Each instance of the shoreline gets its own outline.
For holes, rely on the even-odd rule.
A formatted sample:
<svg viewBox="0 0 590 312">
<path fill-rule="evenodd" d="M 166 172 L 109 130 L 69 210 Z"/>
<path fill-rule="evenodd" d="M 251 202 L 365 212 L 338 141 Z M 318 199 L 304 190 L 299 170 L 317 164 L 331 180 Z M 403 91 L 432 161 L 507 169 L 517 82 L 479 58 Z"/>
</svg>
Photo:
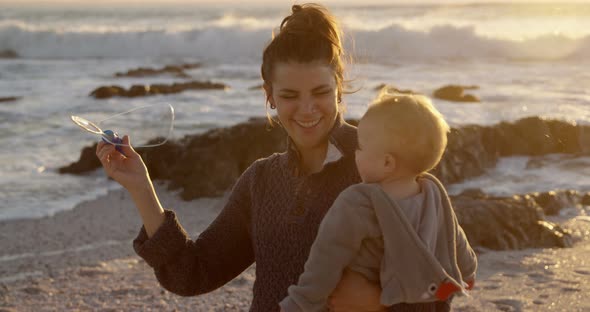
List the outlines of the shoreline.
<svg viewBox="0 0 590 312">
<path fill-rule="evenodd" d="M 141 220 L 125 190 L 115 190 L 97 199 L 81 203 L 73 209 L 40 219 L 5 220 L 0 223 L 0 311 L 53 311 L 57 310 L 128 311 L 160 311 L 165 310 L 190 311 L 248 311 L 256 269 L 252 266 L 235 279 L 216 291 L 196 297 L 182 297 L 172 294 L 160 287 L 151 269 L 133 251 L 132 242 L 140 228 Z M 590 220 L 561 216 L 551 220 L 572 229 L 575 240 L 573 248 L 558 248 L 497 251 L 478 248 L 479 265 L 476 286 L 469 296 L 454 298 L 453 311 L 590 311 L 590 305 L 584 296 L 590 289 Z M 224 198 L 203 198 L 191 201 L 183 201 L 176 192 L 167 191 L 165 183 L 156 182 L 155 187 L 164 207 L 172 207 L 178 214 L 183 226 L 194 239 L 215 217 L 223 206 Z"/>
</svg>

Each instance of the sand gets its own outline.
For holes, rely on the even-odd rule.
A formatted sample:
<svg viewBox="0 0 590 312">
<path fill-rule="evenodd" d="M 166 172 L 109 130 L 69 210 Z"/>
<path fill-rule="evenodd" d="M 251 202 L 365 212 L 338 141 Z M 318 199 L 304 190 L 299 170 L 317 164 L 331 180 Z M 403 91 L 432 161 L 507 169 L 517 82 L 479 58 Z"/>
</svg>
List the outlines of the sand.
<svg viewBox="0 0 590 312">
<path fill-rule="evenodd" d="M 251 267 L 227 285 L 211 293 L 196 297 L 181 297 L 168 292 L 159 286 L 150 268 L 134 253 L 131 243 L 141 226 L 139 216 L 128 195 L 123 191 L 116 190 L 101 198 L 83 203 L 71 210 L 40 219 L 0 221 L 0 311 L 247 311 L 251 300 L 255 267 Z M 478 248 L 480 262 L 476 287 L 468 297 L 455 298 L 453 305 L 455 311 L 590 311 L 590 302 L 584 295 L 590 293 L 590 220 L 586 217 L 563 216 L 554 220 L 574 230 L 575 247 L 564 249 L 530 249 L 514 251 L 495 251 Z M 173 208 L 177 212 L 184 227 L 194 238 L 210 223 L 223 206 L 224 198 L 208 198 L 185 202 L 174 193 L 165 190 L 165 185 L 156 184 L 156 189 L 164 206 Z"/>
</svg>

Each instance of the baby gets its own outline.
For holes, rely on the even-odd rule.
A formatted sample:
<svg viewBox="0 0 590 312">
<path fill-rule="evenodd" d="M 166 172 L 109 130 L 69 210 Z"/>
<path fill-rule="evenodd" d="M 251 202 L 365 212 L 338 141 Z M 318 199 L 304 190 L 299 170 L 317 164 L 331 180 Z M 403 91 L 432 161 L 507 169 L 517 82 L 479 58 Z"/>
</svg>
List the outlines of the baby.
<svg viewBox="0 0 590 312">
<path fill-rule="evenodd" d="M 358 149 L 356 153 L 356 164 L 363 183 L 350 186 L 339 195 L 323 220 L 298 283 L 288 288 L 288 296 L 280 304 L 283 311 L 325 311 L 328 297 L 340 280 L 344 269 L 352 270 L 381 285 L 382 291 L 380 300 L 382 305 L 389 306 L 399 303 L 416 303 L 448 300 L 454 294 L 462 294 L 473 286 L 477 264 L 476 256 L 458 222 L 445 189 L 437 178 L 427 173 L 438 164 L 446 147 L 449 126 L 427 97 L 416 95 L 401 95 L 384 92 L 371 104 L 358 125 Z"/>
</svg>

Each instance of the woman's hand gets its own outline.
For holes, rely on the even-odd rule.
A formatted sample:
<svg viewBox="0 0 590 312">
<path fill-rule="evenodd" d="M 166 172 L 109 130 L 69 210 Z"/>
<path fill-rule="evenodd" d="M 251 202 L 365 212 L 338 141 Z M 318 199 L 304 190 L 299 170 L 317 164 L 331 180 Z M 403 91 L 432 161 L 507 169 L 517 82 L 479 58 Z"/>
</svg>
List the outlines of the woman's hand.
<svg viewBox="0 0 590 312">
<path fill-rule="evenodd" d="M 124 187 L 131 192 L 132 188 L 140 188 L 146 185 L 150 181 L 147 169 L 139 154 L 131 147 L 129 136 L 123 136 L 123 144 L 121 147 L 124 155 L 115 149 L 114 145 L 106 143 L 102 141 L 98 143 L 96 153 L 107 175 L 112 178 Z"/>
<path fill-rule="evenodd" d="M 114 145 L 103 142 L 99 142 L 97 147 L 96 154 L 108 176 L 112 178 L 128 190 L 142 218 L 148 237 L 152 237 L 163 223 L 165 218 L 165 214 L 153 187 L 146 167 L 139 154 L 130 146 L 130 140 L 128 136 L 123 136 L 123 145 L 121 147 L 123 154 L 116 150 Z"/>
<path fill-rule="evenodd" d="M 386 307 L 381 305 L 380 302 L 381 290 L 380 285 L 370 282 L 362 275 L 360 273 L 345 269 L 341 279 L 337 286 L 330 296 L 328 302 L 328 304 L 330 311 L 338 312 L 379 311 L 386 311 Z"/>
</svg>

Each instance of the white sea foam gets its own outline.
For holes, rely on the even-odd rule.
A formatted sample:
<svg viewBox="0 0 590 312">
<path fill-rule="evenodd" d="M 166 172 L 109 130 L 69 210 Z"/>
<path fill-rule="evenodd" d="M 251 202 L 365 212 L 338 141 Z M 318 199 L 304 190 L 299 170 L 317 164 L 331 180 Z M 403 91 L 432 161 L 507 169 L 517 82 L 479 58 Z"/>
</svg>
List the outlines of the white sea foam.
<svg viewBox="0 0 590 312">
<path fill-rule="evenodd" d="M 12 50 L 22 57 L 38 59 L 115 58 L 174 57 L 187 57 L 224 62 L 259 62 L 260 52 L 271 37 L 271 30 L 257 27 L 249 28 L 241 24 L 235 25 L 229 22 L 220 22 L 218 26 L 180 30 L 136 30 L 120 29 L 114 30 L 99 28 L 88 30 L 83 28 L 67 30 L 46 30 L 26 24 L 19 23 L 0 25 L 0 50 Z M 367 59 L 378 62 L 392 62 L 400 60 L 489 59 L 512 60 L 533 60 L 548 61 L 589 58 L 590 52 L 590 36 L 572 38 L 562 34 L 547 34 L 523 40 L 500 39 L 478 34 L 473 26 L 456 26 L 447 24 L 436 26 L 428 30 L 410 30 L 399 25 L 392 25 L 376 30 L 352 30 L 346 44 L 356 58 Z"/>
</svg>

